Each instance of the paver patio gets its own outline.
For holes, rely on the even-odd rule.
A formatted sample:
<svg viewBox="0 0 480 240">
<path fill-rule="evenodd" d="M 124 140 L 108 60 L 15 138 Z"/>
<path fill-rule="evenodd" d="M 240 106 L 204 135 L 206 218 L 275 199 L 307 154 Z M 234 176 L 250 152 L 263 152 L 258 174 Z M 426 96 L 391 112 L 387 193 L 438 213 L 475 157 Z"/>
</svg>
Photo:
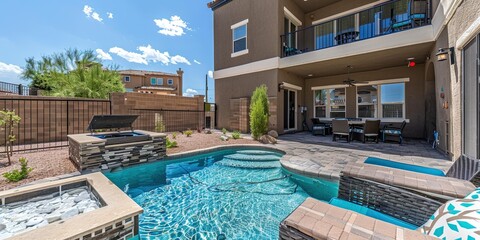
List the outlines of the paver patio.
<svg viewBox="0 0 480 240">
<path fill-rule="evenodd" d="M 411 164 L 436 168 L 441 170 L 447 172 L 453 163 L 444 155 L 430 146 L 426 141 L 408 139 L 401 145 L 393 142 L 383 143 L 376 143 L 372 142 L 364 143 L 358 141 L 354 141 L 349 143 L 342 141 L 333 142 L 331 136 L 314 136 L 308 132 L 300 132 L 302 133 L 288 134 L 280 136 L 278 144 L 274 146 L 278 149 L 286 152 L 286 154 L 281 160 L 282 165 L 289 170 L 309 176 L 338 180 L 340 173 L 347 164 L 353 162 L 362 162 L 368 157 L 376 157 Z"/>
</svg>

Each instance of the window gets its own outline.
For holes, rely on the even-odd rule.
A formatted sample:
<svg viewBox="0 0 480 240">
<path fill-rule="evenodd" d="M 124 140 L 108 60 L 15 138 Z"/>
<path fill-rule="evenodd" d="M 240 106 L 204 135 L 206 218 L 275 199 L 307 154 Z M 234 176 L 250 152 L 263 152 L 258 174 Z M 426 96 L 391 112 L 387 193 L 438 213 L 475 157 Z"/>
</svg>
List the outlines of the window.
<svg viewBox="0 0 480 240">
<path fill-rule="evenodd" d="M 338 88 L 334 89 L 327 89 L 315 90 L 314 93 L 315 117 L 322 118 L 345 118 L 346 114 L 345 113 L 345 88 Z"/>
<path fill-rule="evenodd" d="M 151 78 L 151 85 L 156 85 L 156 78 Z"/>
<path fill-rule="evenodd" d="M 479 140 L 480 136 L 480 78 L 480 70 L 477 63 L 480 50 L 479 37 L 475 37 L 471 42 L 467 44 L 463 50 L 463 102 L 463 154 L 469 158 L 476 159 L 480 158 Z"/>
<path fill-rule="evenodd" d="M 373 85 L 361 86 L 357 86 L 357 117 L 362 118 L 405 118 L 405 83 L 395 83 L 391 84 Z"/>
<path fill-rule="evenodd" d="M 124 76 L 124 82 L 130 82 L 130 76 Z"/>
<path fill-rule="evenodd" d="M 167 82 L 168 85 L 173 85 L 174 82 L 173 79 L 168 79 Z"/>
<path fill-rule="evenodd" d="M 289 18 L 285 17 L 284 20 L 284 30 L 286 38 L 285 41 L 286 46 L 290 48 L 297 48 L 297 32 L 296 34 L 297 29 L 297 25 L 290 20 Z"/>
<path fill-rule="evenodd" d="M 378 103 L 377 99 L 378 93 L 378 88 L 377 84 L 372 86 L 358 86 L 357 89 L 357 108 L 358 114 L 356 115 L 360 118 L 377 118 L 378 114 Z"/>
<path fill-rule="evenodd" d="M 163 85 L 163 78 L 157 78 L 157 82 L 156 80 L 157 85 Z"/>
<path fill-rule="evenodd" d="M 387 84 L 381 85 L 381 100 L 382 118 L 406 118 L 404 113 L 405 109 L 405 83 L 396 83 L 394 84 Z"/>
<path fill-rule="evenodd" d="M 248 20 L 246 20 L 236 24 L 231 27 L 233 35 L 233 52 L 232 57 L 233 57 L 246 53 L 248 53 L 247 44 L 247 26 Z"/>
</svg>

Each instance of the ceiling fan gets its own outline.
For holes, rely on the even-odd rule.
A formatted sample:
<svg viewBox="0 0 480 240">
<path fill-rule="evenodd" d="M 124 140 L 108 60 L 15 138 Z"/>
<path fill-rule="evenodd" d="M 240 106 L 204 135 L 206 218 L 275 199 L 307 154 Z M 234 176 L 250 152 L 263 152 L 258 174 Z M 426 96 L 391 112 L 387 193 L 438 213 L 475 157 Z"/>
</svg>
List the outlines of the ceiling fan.
<svg viewBox="0 0 480 240">
<path fill-rule="evenodd" d="M 352 69 L 354 68 L 350 65 L 348 65 L 347 68 L 347 79 L 343 81 L 343 83 L 349 86 L 355 86 L 356 82 L 355 80 L 350 78 L 350 73 L 351 69 Z"/>
</svg>

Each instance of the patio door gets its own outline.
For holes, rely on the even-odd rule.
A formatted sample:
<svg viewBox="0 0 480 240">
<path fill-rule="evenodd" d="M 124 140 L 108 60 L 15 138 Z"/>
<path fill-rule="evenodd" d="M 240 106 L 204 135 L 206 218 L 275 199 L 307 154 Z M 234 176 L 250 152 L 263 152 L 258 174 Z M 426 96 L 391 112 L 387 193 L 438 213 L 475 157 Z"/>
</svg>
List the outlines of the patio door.
<svg viewBox="0 0 480 240">
<path fill-rule="evenodd" d="M 296 130 L 296 115 L 297 109 L 296 110 L 297 103 L 296 105 L 297 99 L 297 94 L 296 90 L 284 89 L 284 129 L 285 131 L 289 131 Z"/>
<path fill-rule="evenodd" d="M 463 155 L 471 159 L 480 159 L 480 71 L 478 63 L 480 52 L 480 37 L 476 36 L 463 50 L 463 117 Z"/>
</svg>

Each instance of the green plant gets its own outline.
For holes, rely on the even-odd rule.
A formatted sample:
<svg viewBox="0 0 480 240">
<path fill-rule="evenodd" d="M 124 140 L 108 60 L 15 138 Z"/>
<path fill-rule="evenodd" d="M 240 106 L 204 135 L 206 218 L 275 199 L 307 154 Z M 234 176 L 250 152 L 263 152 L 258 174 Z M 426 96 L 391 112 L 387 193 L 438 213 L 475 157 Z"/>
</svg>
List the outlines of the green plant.
<svg viewBox="0 0 480 240">
<path fill-rule="evenodd" d="M 223 134 L 225 135 L 227 133 L 227 129 L 223 128 L 222 131 Z"/>
<path fill-rule="evenodd" d="M 24 179 L 28 177 L 28 175 L 33 169 L 29 167 L 28 166 L 28 162 L 26 158 L 20 158 L 19 161 L 21 165 L 21 169 L 20 170 L 16 169 L 9 172 L 6 172 L 2 174 L 8 181 L 13 182 L 17 182 Z"/>
<path fill-rule="evenodd" d="M 163 116 L 161 115 L 159 115 L 155 123 L 155 131 L 158 132 L 165 132 L 166 126 L 165 128 L 165 124 L 163 120 Z"/>
<path fill-rule="evenodd" d="M 269 111 L 268 106 L 267 87 L 264 85 L 260 85 L 262 86 L 256 88 L 252 95 L 251 100 L 249 118 L 250 116 L 250 128 L 253 138 L 257 139 L 268 131 L 268 127 Z"/>
<path fill-rule="evenodd" d="M 187 130 L 183 132 L 187 137 L 190 137 L 193 133 L 193 131 L 191 130 Z"/>
<path fill-rule="evenodd" d="M 234 131 L 232 134 L 232 138 L 235 139 L 240 139 L 241 137 L 241 133 L 238 131 Z"/>
<path fill-rule="evenodd" d="M 178 133 L 177 132 L 173 132 L 172 135 L 172 139 L 176 139 Z"/>
<path fill-rule="evenodd" d="M 2 126 L 5 131 L 5 136 L 7 136 L 6 143 L 6 151 L 8 160 L 8 164 L 11 165 L 11 157 L 13 153 L 13 143 L 16 139 L 16 137 L 14 134 L 14 127 L 19 124 L 19 123 L 21 119 L 18 115 L 15 114 L 15 111 L 11 111 L 5 110 L 4 111 L 0 111 L 0 126 Z"/>
<path fill-rule="evenodd" d="M 166 147 L 169 148 L 174 148 L 178 146 L 177 142 L 175 141 L 171 141 L 167 136 L 166 141 Z"/>
</svg>

